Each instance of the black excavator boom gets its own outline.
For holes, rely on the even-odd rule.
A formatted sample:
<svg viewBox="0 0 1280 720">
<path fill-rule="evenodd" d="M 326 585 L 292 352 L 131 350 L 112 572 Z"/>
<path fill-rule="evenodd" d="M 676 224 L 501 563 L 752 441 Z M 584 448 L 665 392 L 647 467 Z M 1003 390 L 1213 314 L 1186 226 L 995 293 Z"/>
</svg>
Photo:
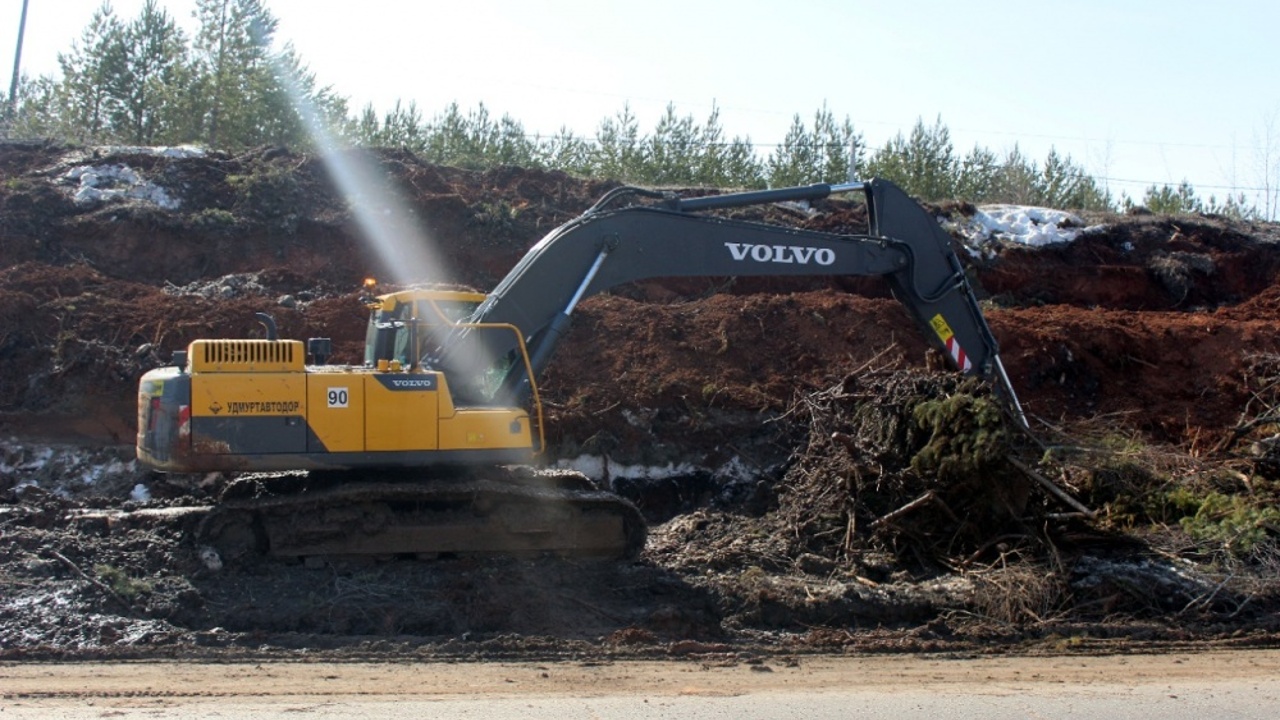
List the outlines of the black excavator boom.
<svg viewBox="0 0 1280 720">
<path fill-rule="evenodd" d="M 999 359 L 998 348 L 947 234 L 925 210 L 892 182 L 875 179 L 841 185 L 816 185 L 691 198 L 636 188 L 616 188 L 583 215 L 555 229 L 536 244 L 494 289 L 470 319 L 475 324 L 507 324 L 520 328 L 532 360 L 530 366 L 535 376 L 545 367 L 579 300 L 623 283 L 654 277 L 860 275 L 885 277 L 892 290 L 932 345 L 947 356 L 958 371 L 988 378 L 1021 419 L 1021 409 Z M 864 191 L 869 209 L 869 233 L 846 235 L 726 218 L 705 211 L 787 201 L 811 201 L 850 191 Z M 473 330 L 464 326 L 446 340 L 438 356 L 441 367 L 472 367 L 477 340 L 489 358 L 513 355 L 517 350 L 510 336 L 491 333 L 484 339 L 468 336 Z M 501 386 L 508 402 L 520 402 L 530 393 L 526 367 L 514 362 Z M 650 204 L 621 205 L 621 200 L 638 198 Z M 465 353 L 450 351 L 465 346 L 472 348 Z"/>
</svg>

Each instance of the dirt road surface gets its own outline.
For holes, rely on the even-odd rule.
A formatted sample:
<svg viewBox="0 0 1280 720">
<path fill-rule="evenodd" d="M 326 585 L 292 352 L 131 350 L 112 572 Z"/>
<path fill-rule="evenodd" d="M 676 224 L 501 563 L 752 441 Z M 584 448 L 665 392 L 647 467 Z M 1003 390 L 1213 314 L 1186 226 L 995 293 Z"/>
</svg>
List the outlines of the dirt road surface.
<svg viewBox="0 0 1280 720">
<path fill-rule="evenodd" d="M 848 717 L 861 712 L 893 717 L 1099 717 L 1274 718 L 1280 705 L 1280 650 L 1113 656 L 950 658 L 922 656 L 773 658 L 762 660 L 589 663 L 146 663 L 8 664 L 0 666 L 1 718 L 206 717 L 241 718 L 354 717 L 639 717 Z"/>
</svg>

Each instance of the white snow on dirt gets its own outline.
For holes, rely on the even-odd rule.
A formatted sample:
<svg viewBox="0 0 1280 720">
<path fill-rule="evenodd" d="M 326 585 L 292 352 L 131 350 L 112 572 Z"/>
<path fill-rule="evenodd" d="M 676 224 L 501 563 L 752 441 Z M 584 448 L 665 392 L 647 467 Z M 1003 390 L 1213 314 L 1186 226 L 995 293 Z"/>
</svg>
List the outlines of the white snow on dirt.
<svg viewBox="0 0 1280 720">
<path fill-rule="evenodd" d="M 978 207 L 973 216 L 955 221 L 943 221 L 944 227 L 959 234 L 973 255 L 991 255 L 1002 244 L 1014 244 L 1035 247 L 1041 247 L 1072 242 L 1082 235 L 1100 231 L 1106 227 L 1101 225 L 1087 226 L 1084 220 L 1072 213 L 1043 207 L 1012 205 L 986 205 Z"/>
<path fill-rule="evenodd" d="M 134 168 L 123 162 L 96 163 L 86 162 L 92 159 L 139 155 L 180 159 L 206 156 L 205 149 L 193 146 L 99 146 L 65 154 L 58 163 L 56 175 L 63 186 L 70 186 L 70 192 L 76 204 L 90 206 L 112 201 L 133 200 L 152 204 L 164 209 L 173 210 L 181 206 L 181 201 L 167 189 L 149 180 Z"/>
<path fill-rule="evenodd" d="M 697 475 L 705 475 L 719 479 L 722 483 L 756 480 L 764 471 L 750 466 L 739 458 L 734 458 L 719 467 L 709 467 L 687 463 L 669 463 L 662 465 L 627 464 L 614 461 L 605 456 L 584 454 L 573 458 L 566 458 L 556 461 L 555 467 L 579 472 L 594 480 L 611 484 L 616 480 L 661 480 L 685 478 Z"/>
<path fill-rule="evenodd" d="M 131 448 L 95 448 L 56 444 L 50 445 L 21 442 L 11 437 L 0 442 L 0 482 L 6 481 L 15 487 L 36 486 L 64 497 L 72 497 L 83 493 L 100 494 L 122 498 L 131 494 L 148 473 L 132 457 Z"/>
<path fill-rule="evenodd" d="M 146 155 L 181 159 L 197 157 L 205 157 L 207 153 L 203 148 L 189 145 L 175 146 L 157 146 L 153 147 L 141 146 L 113 145 L 109 146 L 100 146 L 94 149 L 103 154 L 118 155 Z"/>
<path fill-rule="evenodd" d="M 585 454 L 571 459 L 561 459 L 555 463 L 556 468 L 572 470 L 598 481 L 609 481 L 615 479 L 664 479 L 691 475 L 698 470 L 690 463 L 673 464 L 669 463 L 663 466 L 629 465 L 610 461 L 607 457 Z"/>
<path fill-rule="evenodd" d="M 126 164 L 83 166 L 74 167 L 62 176 L 64 181 L 74 185 L 73 196 L 75 202 L 80 205 L 94 205 L 113 200 L 133 199 L 150 203 L 164 209 L 177 209 L 181 204 L 180 200 L 171 196 L 164 188 L 146 180 L 136 171 Z"/>
</svg>

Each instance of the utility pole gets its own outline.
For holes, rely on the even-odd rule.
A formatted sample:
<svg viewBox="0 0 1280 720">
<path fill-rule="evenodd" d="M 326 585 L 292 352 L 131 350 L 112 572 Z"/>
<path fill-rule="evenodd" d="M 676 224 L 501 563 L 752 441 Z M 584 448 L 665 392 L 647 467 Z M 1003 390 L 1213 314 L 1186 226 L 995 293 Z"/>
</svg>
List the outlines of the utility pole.
<svg viewBox="0 0 1280 720">
<path fill-rule="evenodd" d="M 18 33 L 12 77 L 8 97 L 8 105 L 5 117 L 5 121 L 11 121 L 16 113 L 16 95 L 19 81 L 20 63 L 29 0 L 23 0 L 21 16 Z M 7 122 L 6 123 L 6 136 L 7 134 Z"/>
</svg>

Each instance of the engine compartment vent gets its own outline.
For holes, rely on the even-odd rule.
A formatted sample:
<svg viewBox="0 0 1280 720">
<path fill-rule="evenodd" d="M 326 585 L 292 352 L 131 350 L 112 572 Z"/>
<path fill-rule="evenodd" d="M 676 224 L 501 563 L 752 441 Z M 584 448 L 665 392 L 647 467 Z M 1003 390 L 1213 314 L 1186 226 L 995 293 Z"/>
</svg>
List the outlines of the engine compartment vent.
<svg viewBox="0 0 1280 720">
<path fill-rule="evenodd" d="M 192 372 L 300 372 L 304 370 L 305 353 L 304 344 L 296 340 L 275 341 L 265 340 L 197 340 L 189 345 L 188 356 Z"/>
</svg>

